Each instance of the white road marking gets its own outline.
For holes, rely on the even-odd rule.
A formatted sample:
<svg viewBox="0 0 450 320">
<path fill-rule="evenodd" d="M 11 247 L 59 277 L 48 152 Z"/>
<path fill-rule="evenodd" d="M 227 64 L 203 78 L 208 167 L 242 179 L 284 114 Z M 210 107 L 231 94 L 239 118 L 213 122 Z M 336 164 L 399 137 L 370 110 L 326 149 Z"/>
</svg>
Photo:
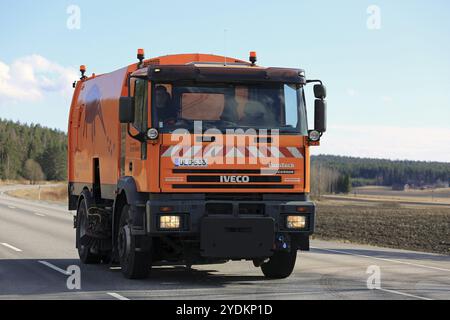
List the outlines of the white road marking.
<svg viewBox="0 0 450 320">
<path fill-rule="evenodd" d="M 60 273 L 64 275 L 71 275 L 70 273 L 65 270 L 58 267 L 46 261 L 37 261 L 40 263 Z"/>
<path fill-rule="evenodd" d="M 367 258 L 384 261 L 414 266 L 424 268 L 448 272 L 450 272 L 450 269 L 441 268 L 432 266 L 417 264 L 409 262 L 401 261 L 392 259 L 376 257 L 365 255 L 353 253 L 337 250 L 327 249 L 315 247 L 310 247 L 313 249 L 320 250 L 337 253 L 349 255 L 354 256 Z"/>
<path fill-rule="evenodd" d="M 112 266 L 108 269 L 113 270 L 121 270 L 121 267 L 116 266 Z"/>
<path fill-rule="evenodd" d="M 22 250 L 7 243 L 0 243 L 2 245 L 14 251 L 18 252 L 22 252 Z"/>
<path fill-rule="evenodd" d="M 112 292 L 108 292 L 107 294 L 119 300 L 131 300 L 117 293 Z"/>
<path fill-rule="evenodd" d="M 14 206 L 8 205 L 8 208 L 12 209 L 16 209 L 16 207 Z"/>
<path fill-rule="evenodd" d="M 395 294 L 400 295 L 401 295 L 418 299 L 425 300 L 434 300 L 429 298 L 419 296 L 406 293 L 401 292 L 394 290 L 385 289 L 381 288 L 376 288 L 376 290 L 380 290 L 381 291 Z"/>
<path fill-rule="evenodd" d="M 34 212 L 34 214 L 41 217 L 45 217 L 45 215 L 37 212 Z"/>
</svg>

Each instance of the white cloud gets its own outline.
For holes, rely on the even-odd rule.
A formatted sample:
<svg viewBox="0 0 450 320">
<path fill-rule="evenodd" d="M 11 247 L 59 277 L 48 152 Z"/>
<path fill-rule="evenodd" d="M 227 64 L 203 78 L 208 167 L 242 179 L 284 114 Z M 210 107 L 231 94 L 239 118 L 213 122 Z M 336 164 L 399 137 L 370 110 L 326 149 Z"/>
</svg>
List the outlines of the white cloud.
<svg viewBox="0 0 450 320">
<path fill-rule="evenodd" d="M 374 126 L 352 126 L 339 125 L 335 126 L 331 126 L 322 138 L 321 146 L 313 149 L 313 154 L 328 154 L 343 155 L 361 157 L 386 158 L 391 159 L 450 162 L 450 128 L 414 127 Z"/>
<path fill-rule="evenodd" d="M 72 93 L 71 84 L 77 77 L 77 71 L 73 68 L 62 66 L 39 55 L 31 55 L 14 60 L 9 66 L 0 60 L 0 103 L 5 102 L 33 102 L 44 99 L 49 94 L 54 93 L 66 96 Z"/>
</svg>

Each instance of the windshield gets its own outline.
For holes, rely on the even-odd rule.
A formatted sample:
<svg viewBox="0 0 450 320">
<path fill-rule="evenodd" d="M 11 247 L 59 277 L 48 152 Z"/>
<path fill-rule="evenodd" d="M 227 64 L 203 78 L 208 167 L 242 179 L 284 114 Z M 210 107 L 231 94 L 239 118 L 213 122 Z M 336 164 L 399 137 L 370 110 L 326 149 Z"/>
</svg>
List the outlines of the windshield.
<svg viewBox="0 0 450 320">
<path fill-rule="evenodd" d="M 307 135 L 306 113 L 303 96 L 303 88 L 297 85 L 281 84 L 253 84 L 249 85 L 201 84 L 167 84 L 154 84 L 153 89 L 153 125 L 163 131 L 170 131 L 179 128 L 191 129 L 195 121 L 202 121 L 204 127 L 209 128 L 213 127 L 219 129 L 237 128 L 278 129 L 282 132 L 293 132 Z"/>
</svg>

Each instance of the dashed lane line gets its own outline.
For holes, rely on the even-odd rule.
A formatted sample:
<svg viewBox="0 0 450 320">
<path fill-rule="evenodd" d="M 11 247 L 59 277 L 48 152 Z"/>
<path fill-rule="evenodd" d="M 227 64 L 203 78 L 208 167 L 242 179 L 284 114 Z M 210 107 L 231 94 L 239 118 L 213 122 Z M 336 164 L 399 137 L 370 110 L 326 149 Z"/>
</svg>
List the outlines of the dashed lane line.
<svg viewBox="0 0 450 320">
<path fill-rule="evenodd" d="M 344 251 L 329 249 L 320 248 L 316 247 L 311 247 L 311 249 L 319 250 L 336 253 L 349 255 L 351 256 L 362 257 L 377 260 L 396 263 L 401 264 L 409 265 L 417 267 L 430 269 L 448 272 L 450 272 L 450 269 L 441 268 L 432 266 L 419 264 L 403 261 L 393 259 L 383 258 L 365 255 L 348 252 Z"/>
<path fill-rule="evenodd" d="M 7 243 L 0 243 L 2 245 L 5 247 L 6 247 L 14 251 L 18 252 L 22 252 L 22 250 Z"/>
<path fill-rule="evenodd" d="M 34 212 L 34 215 L 42 217 L 43 217 L 47 216 L 44 214 L 38 213 L 40 212 Z"/>
<path fill-rule="evenodd" d="M 123 296 L 117 293 L 111 292 L 107 292 L 107 294 L 119 300 L 130 300 L 130 299 Z"/>
<path fill-rule="evenodd" d="M 402 292 L 401 292 L 394 290 L 387 289 L 381 288 L 376 288 L 376 290 L 377 290 L 389 293 L 405 296 L 414 298 L 422 300 L 432 300 L 434 299 L 419 296 Z"/>
<path fill-rule="evenodd" d="M 67 272 L 67 271 L 56 266 L 46 261 L 40 260 L 39 263 L 48 267 L 66 276 L 71 275 L 71 273 Z"/>
</svg>

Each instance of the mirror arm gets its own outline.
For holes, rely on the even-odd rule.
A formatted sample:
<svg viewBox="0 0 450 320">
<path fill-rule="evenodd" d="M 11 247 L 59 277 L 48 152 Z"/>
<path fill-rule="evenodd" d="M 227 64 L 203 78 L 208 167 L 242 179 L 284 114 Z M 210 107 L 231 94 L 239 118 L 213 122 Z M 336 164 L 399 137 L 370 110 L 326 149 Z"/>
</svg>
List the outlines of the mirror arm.
<svg viewBox="0 0 450 320">
<path fill-rule="evenodd" d="M 306 80 L 306 84 L 313 83 L 320 83 L 320 85 L 323 85 L 323 82 L 320 80 Z"/>
<path fill-rule="evenodd" d="M 145 133 L 141 132 L 135 135 L 132 134 L 130 128 L 131 128 L 131 124 L 129 122 L 127 125 L 127 132 L 129 136 L 133 139 L 137 140 L 142 143 L 144 143 L 146 141 L 145 137 Z"/>
</svg>

